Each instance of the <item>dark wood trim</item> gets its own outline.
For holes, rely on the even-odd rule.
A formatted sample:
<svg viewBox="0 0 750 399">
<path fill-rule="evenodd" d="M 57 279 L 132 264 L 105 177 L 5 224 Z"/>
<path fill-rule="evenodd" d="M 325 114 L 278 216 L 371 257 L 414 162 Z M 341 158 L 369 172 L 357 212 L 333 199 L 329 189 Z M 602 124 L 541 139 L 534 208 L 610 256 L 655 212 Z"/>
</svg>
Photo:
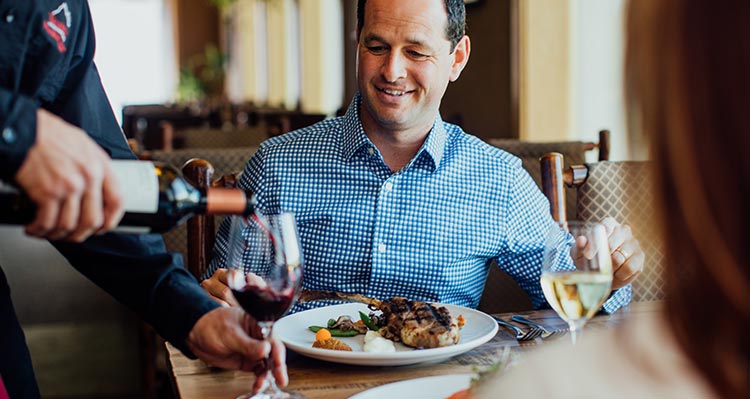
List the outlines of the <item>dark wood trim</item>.
<svg viewBox="0 0 750 399">
<path fill-rule="evenodd" d="M 357 18 L 356 14 L 357 2 L 352 0 L 341 0 L 343 9 L 344 19 L 343 27 L 344 41 L 344 93 L 342 112 L 344 112 L 353 98 L 358 89 L 356 77 L 356 57 L 357 45 L 356 38 Z"/>
<path fill-rule="evenodd" d="M 187 258 L 186 262 L 187 268 L 199 281 L 205 272 L 214 243 L 214 218 L 206 215 L 195 215 L 187 221 Z M 182 170 L 183 175 L 190 184 L 197 188 L 205 189 L 211 186 L 214 173 L 214 167 L 208 162 L 201 159 L 191 159 L 185 163 Z"/>
<path fill-rule="evenodd" d="M 558 222 L 566 222 L 566 212 L 565 193 L 563 187 L 563 155 L 557 152 L 553 152 L 544 155 L 540 160 L 542 179 L 542 188 L 543 192 L 550 202 L 550 211 L 554 220 Z"/>
<path fill-rule="evenodd" d="M 520 65 L 520 21 L 519 0 L 510 0 L 510 49 L 510 129 L 511 137 L 520 138 L 520 80 L 521 76 Z"/>
<path fill-rule="evenodd" d="M 599 152 L 598 161 L 605 161 L 609 160 L 610 150 L 610 130 L 600 130 L 599 133 L 599 142 L 598 146 L 599 148 Z"/>
</svg>

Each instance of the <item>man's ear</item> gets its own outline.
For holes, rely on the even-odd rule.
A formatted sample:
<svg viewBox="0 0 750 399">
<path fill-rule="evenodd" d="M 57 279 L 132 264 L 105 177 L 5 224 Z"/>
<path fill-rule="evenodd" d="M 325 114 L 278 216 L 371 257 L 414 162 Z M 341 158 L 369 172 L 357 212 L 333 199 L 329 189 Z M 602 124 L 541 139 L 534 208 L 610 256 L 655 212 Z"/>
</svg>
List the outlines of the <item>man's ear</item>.
<svg viewBox="0 0 750 399">
<path fill-rule="evenodd" d="M 452 68 L 450 76 L 450 81 L 453 82 L 457 80 L 468 62 L 471 48 L 470 40 L 468 36 L 464 35 L 457 44 L 453 54 L 453 61 Z"/>
</svg>

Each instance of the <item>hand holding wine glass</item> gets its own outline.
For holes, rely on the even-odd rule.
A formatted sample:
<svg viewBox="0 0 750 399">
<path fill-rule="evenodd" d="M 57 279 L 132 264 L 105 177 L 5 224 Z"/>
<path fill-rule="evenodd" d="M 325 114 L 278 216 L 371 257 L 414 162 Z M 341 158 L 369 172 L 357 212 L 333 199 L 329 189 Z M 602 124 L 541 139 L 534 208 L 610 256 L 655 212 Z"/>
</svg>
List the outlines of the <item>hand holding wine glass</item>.
<svg viewBox="0 0 750 399">
<path fill-rule="evenodd" d="M 284 362 L 286 352 L 283 343 L 277 340 L 272 341 L 270 346 L 266 341 L 260 341 L 252 337 L 248 333 L 257 323 L 239 307 L 231 308 L 217 308 L 207 313 L 198 320 L 190 332 L 186 342 L 190 350 L 201 359 L 213 366 L 229 369 L 234 369 L 246 371 L 255 371 L 257 367 L 265 363 L 265 359 L 270 355 L 274 357 L 274 377 L 284 386 L 288 379 Z M 265 368 L 261 374 L 265 375 Z M 260 377 L 257 382 L 262 382 Z"/>
<path fill-rule="evenodd" d="M 228 263 L 227 282 L 237 302 L 247 313 L 255 319 L 260 328 L 261 338 L 268 341 L 272 333 L 273 323 L 283 315 L 294 303 L 298 297 L 302 275 L 302 254 L 294 217 L 290 212 L 272 215 L 254 215 L 250 217 L 233 216 L 228 243 Z M 256 399 L 305 398 L 293 392 L 284 392 L 278 387 L 272 374 L 268 372 L 262 380 L 262 386 L 256 387 L 257 393 L 242 395 L 237 399 Z M 273 370 L 273 359 L 267 359 L 266 370 Z"/>
<path fill-rule="evenodd" d="M 572 340 L 574 344 L 584 325 L 600 308 L 611 292 L 612 278 L 612 262 L 606 229 L 602 224 L 587 222 L 554 222 L 550 226 L 545 243 L 541 284 L 546 299 L 561 318 L 569 324 Z"/>
</svg>

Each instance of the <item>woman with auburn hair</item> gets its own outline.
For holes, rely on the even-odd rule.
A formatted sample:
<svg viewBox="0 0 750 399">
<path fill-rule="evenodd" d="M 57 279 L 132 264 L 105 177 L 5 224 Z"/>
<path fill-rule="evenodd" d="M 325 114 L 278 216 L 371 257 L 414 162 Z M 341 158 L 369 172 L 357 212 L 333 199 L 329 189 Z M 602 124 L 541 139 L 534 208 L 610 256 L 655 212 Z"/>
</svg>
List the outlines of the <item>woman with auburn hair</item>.
<svg viewBox="0 0 750 399">
<path fill-rule="evenodd" d="M 650 142 L 655 174 L 656 199 L 666 246 L 666 298 L 664 308 L 649 319 L 627 321 L 617 329 L 593 332 L 574 348 L 561 341 L 538 351 L 507 373 L 475 388 L 478 397 L 512 396 L 513 392 L 525 393 L 525 397 L 692 397 L 750 398 L 750 331 L 750 129 L 750 23 L 750 0 L 734 0 L 717 3 L 700 0 L 630 0 L 627 21 L 626 87 L 630 125 L 635 138 Z"/>
</svg>

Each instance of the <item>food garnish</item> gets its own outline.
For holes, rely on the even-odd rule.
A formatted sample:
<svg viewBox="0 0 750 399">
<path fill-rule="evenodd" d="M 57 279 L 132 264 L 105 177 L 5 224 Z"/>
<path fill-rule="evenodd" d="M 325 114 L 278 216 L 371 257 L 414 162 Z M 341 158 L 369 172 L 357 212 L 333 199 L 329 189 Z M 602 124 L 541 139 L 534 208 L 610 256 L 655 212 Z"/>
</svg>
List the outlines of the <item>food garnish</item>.
<svg viewBox="0 0 750 399">
<path fill-rule="evenodd" d="M 380 329 L 380 327 L 367 315 L 363 312 L 359 311 L 360 318 L 363 324 L 367 326 L 370 330 L 376 331 Z"/>
<path fill-rule="evenodd" d="M 317 341 L 324 341 L 332 338 L 332 336 L 328 329 L 323 328 L 319 330 L 318 330 L 315 337 Z"/>
<path fill-rule="evenodd" d="M 509 346 L 505 346 L 500 354 L 496 362 L 491 366 L 481 371 L 474 370 L 478 374 L 471 381 L 470 387 L 455 392 L 445 399 L 471 399 L 475 398 L 477 394 L 481 393 L 484 386 L 484 382 L 497 377 L 506 371 L 514 365 L 517 361 L 517 356 L 512 353 Z"/>
<path fill-rule="evenodd" d="M 336 337 L 350 337 L 355 336 L 361 334 L 357 330 L 353 330 L 343 331 L 340 329 L 321 327 L 323 326 L 309 326 L 308 329 L 313 332 L 317 333 L 319 331 L 323 329 L 327 329 L 331 335 L 331 336 Z"/>
<path fill-rule="evenodd" d="M 459 341 L 459 329 L 458 322 L 450 313 L 446 307 L 422 301 L 412 301 L 402 297 L 394 297 L 388 300 L 383 300 L 372 298 L 357 294 L 303 290 L 300 297 L 299 302 L 304 302 L 318 300 L 344 300 L 363 303 L 367 304 L 370 309 L 379 311 L 383 314 L 375 316 L 368 316 L 378 329 L 381 335 L 388 339 L 399 342 L 414 348 L 433 348 L 454 345 Z M 367 324 L 364 319 L 363 323 Z"/>
<path fill-rule="evenodd" d="M 315 348 L 344 351 L 352 351 L 352 348 L 344 342 L 335 338 L 330 338 L 326 340 L 317 340 L 311 345 Z"/>
<path fill-rule="evenodd" d="M 393 341 L 384 338 L 376 331 L 368 331 L 364 338 L 363 352 L 382 353 L 390 353 L 396 351 L 395 346 Z"/>
</svg>

